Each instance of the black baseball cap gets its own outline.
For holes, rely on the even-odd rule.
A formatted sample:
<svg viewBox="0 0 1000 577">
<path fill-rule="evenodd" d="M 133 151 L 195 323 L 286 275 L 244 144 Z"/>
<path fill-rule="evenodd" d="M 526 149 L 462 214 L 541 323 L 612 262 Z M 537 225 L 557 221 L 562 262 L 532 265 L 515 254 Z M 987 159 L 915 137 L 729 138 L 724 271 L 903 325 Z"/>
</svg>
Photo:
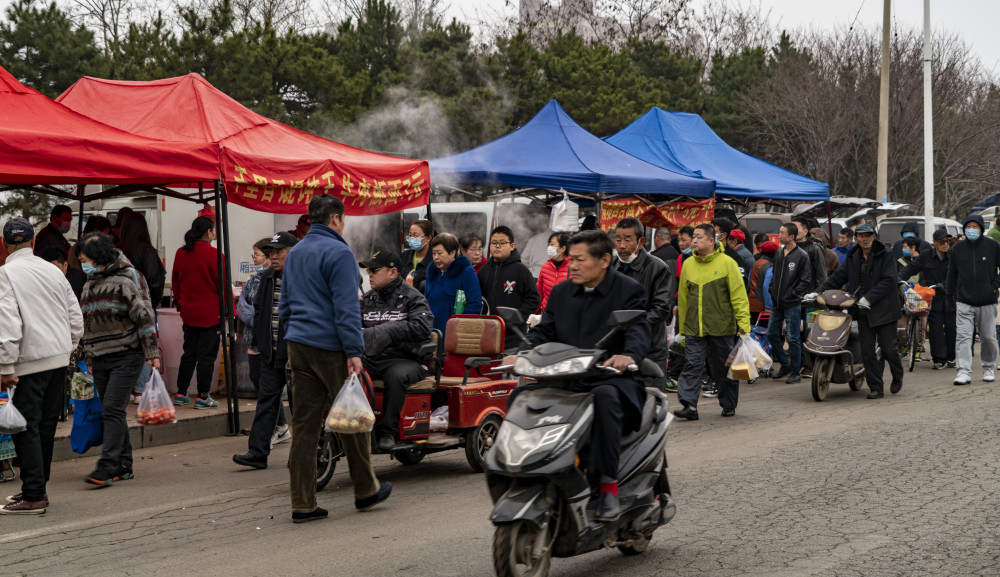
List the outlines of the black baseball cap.
<svg viewBox="0 0 1000 577">
<path fill-rule="evenodd" d="M 868 233 L 869 234 L 875 234 L 876 232 L 874 228 L 870 224 L 862 224 L 857 226 L 854 231 L 855 235 L 860 234 Z"/>
<path fill-rule="evenodd" d="M 936 229 L 933 233 L 932 237 L 934 241 L 937 241 L 949 238 L 953 235 L 948 233 L 945 229 Z"/>
<path fill-rule="evenodd" d="M 371 270 L 377 270 L 386 267 L 400 268 L 401 260 L 397 254 L 390 250 L 381 250 L 375 252 L 370 259 L 360 262 L 359 266 L 363 268 L 367 268 Z"/>
<path fill-rule="evenodd" d="M 297 244 L 298 240 L 295 236 L 286 231 L 280 231 L 273 236 L 270 243 L 264 246 L 264 248 L 273 249 L 279 249 L 291 247 Z"/>
<path fill-rule="evenodd" d="M 29 221 L 23 218 L 13 218 L 4 225 L 3 232 L 3 238 L 4 242 L 11 245 L 22 244 L 31 240 L 34 236 L 34 230 Z"/>
</svg>

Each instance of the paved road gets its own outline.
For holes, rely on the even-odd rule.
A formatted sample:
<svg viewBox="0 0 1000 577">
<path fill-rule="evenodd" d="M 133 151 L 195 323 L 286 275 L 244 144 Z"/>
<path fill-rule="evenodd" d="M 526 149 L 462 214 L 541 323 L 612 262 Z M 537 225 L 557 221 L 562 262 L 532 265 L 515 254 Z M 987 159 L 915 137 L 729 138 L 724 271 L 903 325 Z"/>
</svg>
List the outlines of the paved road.
<svg viewBox="0 0 1000 577">
<path fill-rule="evenodd" d="M 657 532 L 647 553 L 628 559 L 613 550 L 553 561 L 552 576 L 758 576 L 1000 575 L 1000 482 L 1000 383 L 953 387 L 951 371 L 934 371 L 924 362 L 908 378 L 901 394 L 873 402 L 836 384 L 823 404 L 812 401 L 807 385 L 764 382 L 743 387 L 737 417 L 723 420 L 713 399 L 702 399 L 700 422 L 673 422 L 668 450 L 678 512 L 674 521 Z M 137 479 L 97 490 L 81 482 L 94 462 L 90 459 L 55 463 L 49 493 L 53 503 L 44 517 L 0 517 L 0 575 L 65 575 L 376 576 L 389 575 L 481 576 L 492 575 L 490 505 L 481 476 L 470 473 L 461 452 L 442 453 L 409 468 L 376 456 L 376 473 L 396 486 L 389 502 L 367 513 L 354 512 L 345 465 L 319 499 L 332 512 L 329 520 L 302 525 L 290 524 L 285 444 L 275 449 L 268 471 L 238 471 L 229 456 L 245 449 L 245 438 L 221 438 L 144 450 L 136 456 Z"/>
</svg>

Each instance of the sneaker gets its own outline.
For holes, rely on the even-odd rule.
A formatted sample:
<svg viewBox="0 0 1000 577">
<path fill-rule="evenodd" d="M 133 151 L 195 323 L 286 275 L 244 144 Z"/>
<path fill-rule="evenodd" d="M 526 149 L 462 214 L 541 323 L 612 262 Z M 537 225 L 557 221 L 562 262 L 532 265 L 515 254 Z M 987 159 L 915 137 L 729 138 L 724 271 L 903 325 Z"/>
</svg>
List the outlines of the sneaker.
<svg viewBox="0 0 1000 577">
<path fill-rule="evenodd" d="M 674 380 L 668 379 L 665 386 L 665 392 L 678 393 L 678 385 Z"/>
<path fill-rule="evenodd" d="M 276 445 L 290 440 L 292 436 L 288 425 L 284 425 L 277 428 L 272 436 L 271 441 L 271 446 L 272 448 Z"/>
<path fill-rule="evenodd" d="M 123 466 L 118 470 L 112 478 L 112 481 L 116 482 L 126 480 L 130 480 L 134 479 L 134 473 L 132 468 Z"/>
<path fill-rule="evenodd" d="M 85 481 L 90 484 L 96 485 L 102 487 L 107 487 L 112 485 L 114 480 L 113 475 L 97 470 L 86 477 Z"/>
<path fill-rule="evenodd" d="M 703 396 L 709 398 L 714 398 L 718 397 L 718 390 L 715 386 L 710 389 L 706 390 L 703 392 Z"/>
<path fill-rule="evenodd" d="M 994 369 L 985 368 L 984 371 L 983 382 L 994 382 L 995 380 Z"/>
<path fill-rule="evenodd" d="M 697 410 L 689 406 L 685 406 L 681 409 L 673 411 L 676 417 L 683 418 L 689 420 L 698 420 L 699 416 Z"/>
<path fill-rule="evenodd" d="M 209 396 L 204 398 L 198 397 L 194 402 L 194 409 L 205 409 L 218 408 L 220 405 L 220 403 L 214 400 Z"/>
<path fill-rule="evenodd" d="M 953 380 L 953 385 L 958 386 L 968 385 L 971 384 L 971 379 L 970 375 L 964 374 L 960 374 Z"/>
<path fill-rule="evenodd" d="M 390 495 L 392 490 L 392 486 L 391 482 L 382 482 L 378 491 L 376 494 L 366 498 L 360 499 L 355 499 L 355 506 L 358 511 L 367 511 L 387 499 Z"/>
<path fill-rule="evenodd" d="M 721 415 L 723 417 L 730 417 L 735 416 L 735 409 L 723 409 Z"/>
<path fill-rule="evenodd" d="M 322 508 L 317 507 L 314 511 L 307 513 L 292 513 L 292 519 L 293 523 L 303 523 L 316 520 L 324 519 L 328 517 L 328 511 Z"/>
<path fill-rule="evenodd" d="M 141 399 L 141 394 L 139 393 L 134 393 L 131 400 L 132 404 L 138 405 L 140 403 Z"/>
<path fill-rule="evenodd" d="M 945 368 L 946 364 L 943 362 L 935 362 L 933 366 L 934 371 L 935 370 L 941 370 Z"/>
<path fill-rule="evenodd" d="M 8 496 L 4 499 L 6 504 L 11 504 L 15 503 L 19 501 L 23 501 L 23 492 L 14 495 Z M 44 502 L 46 507 L 50 504 L 46 493 L 43 497 Z"/>
<path fill-rule="evenodd" d="M 192 403 L 191 398 L 185 395 L 176 394 L 173 403 L 176 405 L 187 405 Z"/>
<path fill-rule="evenodd" d="M 915 354 L 915 362 L 922 362 L 921 353 L 921 351 L 917 351 Z"/>
<path fill-rule="evenodd" d="M 47 500 L 33 502 L 29 501 L 20 500 L 6 505 L 0 508 L 0 514 L 21 514 L 19 515 L 35 514 L 40 515 L 45 514 L 47 505 Z"/>
<path fill-rule="evenodd" d="M 947 361 L 946 364 L 948 368 L 955 368 L 956 366 L 956 362 L 954 361 Z"/>
</svg>

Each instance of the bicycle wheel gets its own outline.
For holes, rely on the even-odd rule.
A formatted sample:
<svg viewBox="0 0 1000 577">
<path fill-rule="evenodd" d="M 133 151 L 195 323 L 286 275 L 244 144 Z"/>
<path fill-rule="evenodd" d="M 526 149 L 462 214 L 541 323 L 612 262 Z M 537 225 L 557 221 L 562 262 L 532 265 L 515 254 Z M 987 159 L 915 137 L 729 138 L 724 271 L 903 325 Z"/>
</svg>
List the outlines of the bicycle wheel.
<svg viewBox="0 0 1000 577">
<path fill-rule="evenodd" d="M 909 365 L 909 371 L 912 372 L 915 365 L 915 361 L 917 352 L 917 348 L 919 324 L 919 317 L 914 316 L 910 318 L 908 334 L 909 332 L 909 351 L 908 355 Z"/>
</svg>

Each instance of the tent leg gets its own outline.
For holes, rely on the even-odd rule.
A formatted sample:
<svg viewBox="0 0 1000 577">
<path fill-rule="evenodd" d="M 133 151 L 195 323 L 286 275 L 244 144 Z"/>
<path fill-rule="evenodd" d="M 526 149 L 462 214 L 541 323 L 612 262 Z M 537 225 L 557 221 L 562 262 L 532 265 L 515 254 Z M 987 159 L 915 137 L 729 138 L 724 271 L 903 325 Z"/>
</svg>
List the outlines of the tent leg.
<svg viewBox="0 0 1000 577">
<path fill-rule="evenodd" d="M 79 200 L 78 211 L 77 243 L 82 238 L 84 207 L 85 185 L 77 185 L 77 195 Z"/>
<path fill-rule="evenodd" d="M 227 206 L 224 189 L 219 181 L 215 181 L 215 190 L 216 230 L 222 229 L 221 241 L 219 242 L 218 259 L 220 286 L 220 324 L 222 343 L 222 364 L 224 368 L 226 389 L 228 436 L 238 435 L 240 431 L 238 402 L 235 387 L 234 363 L 232 361 L 232 352 L 234 344 L 234 332 L 232 324 L 232 285 L 229 278 L 230 262 Z"/>
<path fill-rule="evenodd" d="M 835 246 L 836 239 L 833 238 L 832 231 L 832 207 L 830 202 L 827 203 L 828 213 L 828 222 L 829 240 L 829 244 L 832 246 L 826 247 L 831 249 Z"/>
</svg>

